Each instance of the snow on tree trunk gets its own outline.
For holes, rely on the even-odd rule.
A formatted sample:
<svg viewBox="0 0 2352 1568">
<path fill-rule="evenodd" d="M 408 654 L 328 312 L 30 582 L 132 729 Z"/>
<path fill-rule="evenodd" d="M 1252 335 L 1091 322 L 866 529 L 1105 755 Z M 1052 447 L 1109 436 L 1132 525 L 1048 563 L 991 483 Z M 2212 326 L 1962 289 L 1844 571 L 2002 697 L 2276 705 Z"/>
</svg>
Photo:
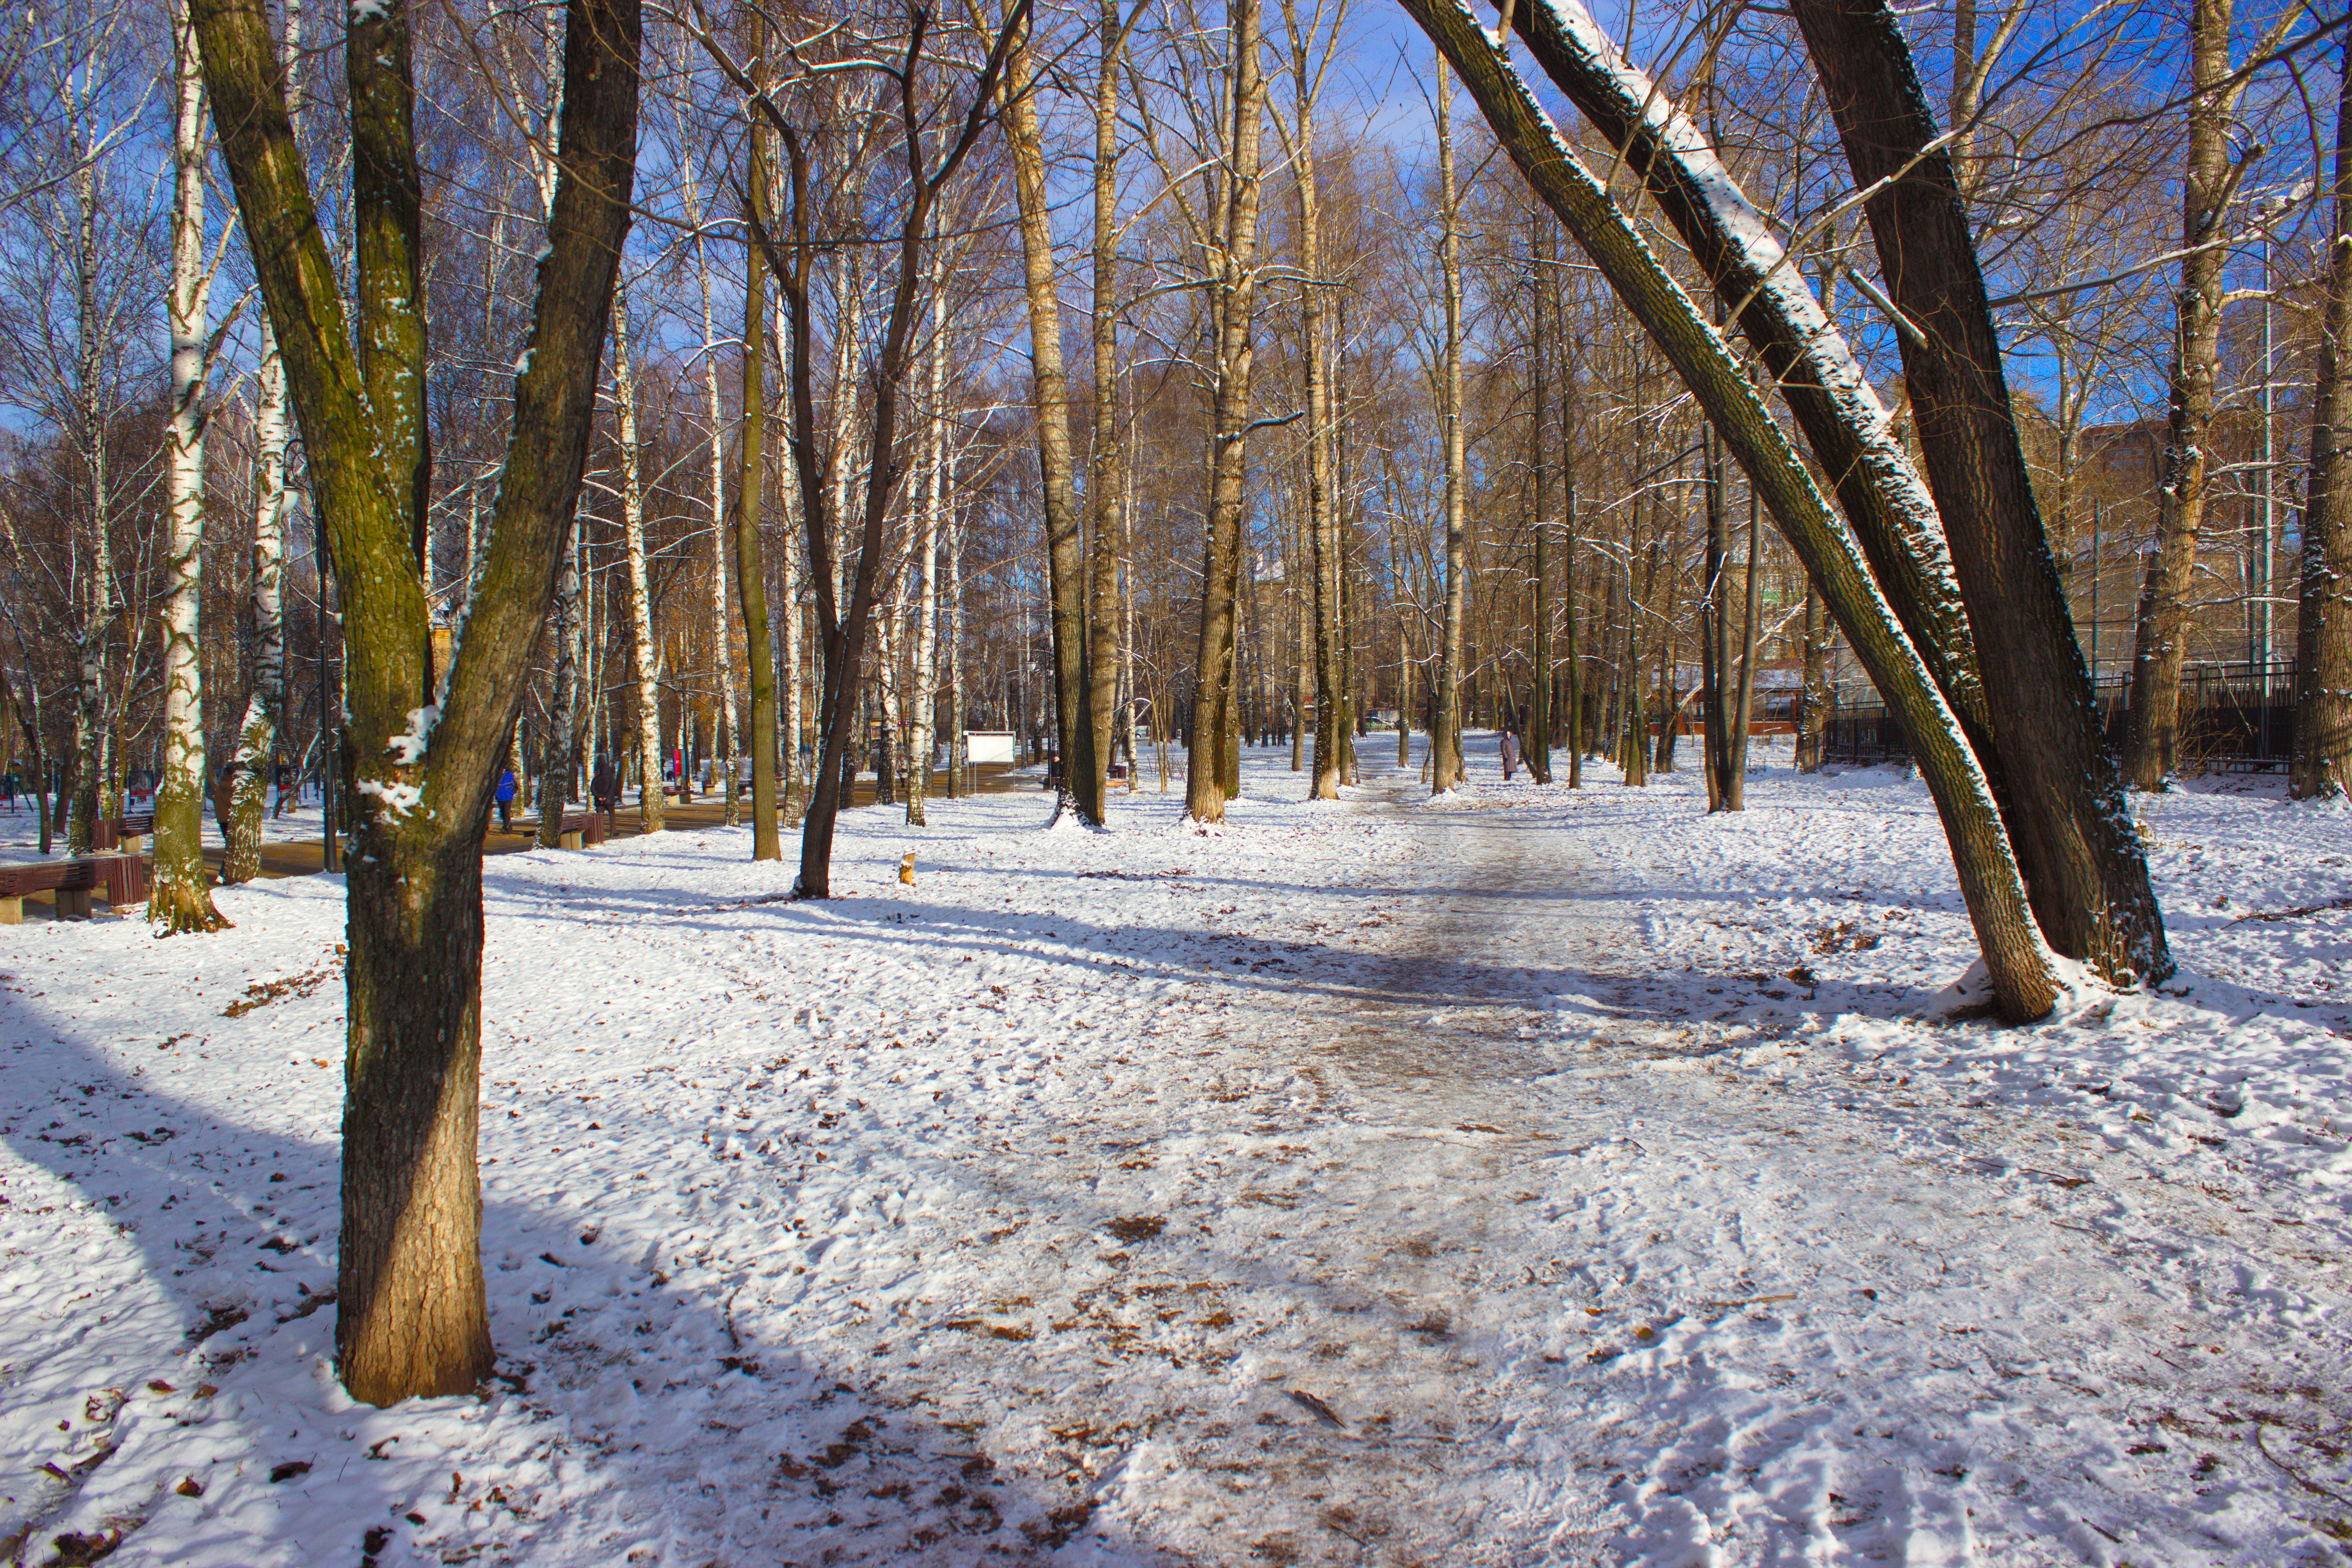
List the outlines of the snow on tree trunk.
<svg viewBox="0 0 2352 1568">
<path fill-rule="evenodd" d="M 2294 799 L 2341 798 L 2352 792 L 2352 467 L 2343 444 L 2352 424 L 2352 51 L 2348 51 L 2340 69 L 2330 261 L 2314 393 L 2309 477 L 2304 510 L 2297 634 L 2297 700 L 2290 791 Z"/>
<path fill-rule="evenodd" d="M 174 197 L 171 219 L 172 268 L 167 295 L 170 338 L 171 419 L 165 450 L 166 550 L 163 629 L 163 767 L 155 805 L 154 868 L 148 917 L 164 933 L 215 931 L 228 925 L 212 903 L 202 853 L 203 817 L 209 780 L 204 721 L 199 621 L 204 527 L 205 342 L 211 276 L 205 240 L 205 100 L 195 37 L 183 5 L 173 6 L 174 111 Z"/>
</svg>

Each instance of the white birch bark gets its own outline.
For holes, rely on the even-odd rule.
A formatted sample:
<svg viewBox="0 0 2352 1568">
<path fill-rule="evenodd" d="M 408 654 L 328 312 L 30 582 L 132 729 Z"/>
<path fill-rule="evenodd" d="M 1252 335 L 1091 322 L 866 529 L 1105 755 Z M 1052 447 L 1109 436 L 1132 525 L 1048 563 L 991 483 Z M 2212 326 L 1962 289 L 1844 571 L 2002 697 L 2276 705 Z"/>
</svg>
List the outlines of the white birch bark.
<svg viewBox="0 0 2352 1568">
<path fill-rule="evenodd" d="M 918 577 L 912 689 L 909 694 L 912 720 L 908 747 L 906 820 L 908 826 L 926 826 L 925 809 L 934 745 L 937 645 L 937 563 L 940 513 L 944 497 L 948 437 L 945 390 L 947 357 L 946 272 L 943 267 L 934 289 L 932 303 L 932 346 L 929 390 L 928 460 L 923 498 L 919 505 L 915 545 Z"/>
<path fill-rule="evenodd" d="M 639 442 L 635 397 L 635 380 L 629 354 L 628 296 L 625 288 L 616 294 L 613 318 L 614 389 L 623 474 L 624 546 L 629 583 L 632 661 L 637 689 L 641 831 L 649 834 L 665 830 L 658 671 L 653 633 L 644 535 L 644 512 Z"/>
<path fill-rule="evenodd" d="M 155 814 L 154 875 L 148 915 L 163 933 L 214 931 L 228 924 L 212 904 L 202 854 L 202 829 L 208 773 L 204 721 L 199 618 L 203 544 L 205 445 L 208 413 L 204 397 L 211 273 L 205 241 L 205 100 L 194 33 L 183 3 L 173 7 L 174 116 L 171 276 L 167 296 L 170 339 L 171 420 L 165 451 L 166 562 L 163 625 L 163 765 Z"/>
</svg>

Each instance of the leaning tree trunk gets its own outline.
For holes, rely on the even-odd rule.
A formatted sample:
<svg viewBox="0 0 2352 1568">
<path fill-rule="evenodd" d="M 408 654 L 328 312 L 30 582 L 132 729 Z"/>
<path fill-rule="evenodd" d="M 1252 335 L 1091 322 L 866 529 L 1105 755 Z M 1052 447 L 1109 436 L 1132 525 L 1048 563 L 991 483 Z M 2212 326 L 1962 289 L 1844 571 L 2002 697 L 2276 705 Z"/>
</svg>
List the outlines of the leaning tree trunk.
<svg viewBox="0 0 2352 1568">
<path fill-rule="evenodd" d="M 1075 468 L 1069 426 L 1069 394 L 1061 342 L 1060 311 L 1045 158 L 1034 94 L 1038 89 L 1025 36 L 1010 59 L 1003 84 L 1003 131 L 1013 155 L 1033 365 L 1033 395 L 1046 541 L 1061 805 L 1075 806 L 1082 823 L 1103 824 L 1103 762 L 1095 756 L 1094 731 L 1087 718 L 1085 528 L 1075 489 Z"/>
<path fill-rule="evenodd" d="M 147 916 L 164 933 L 218 931 L 228 924 L 210 899 L 202 854 L 203 809 L 209 780 L 204 722 L 200 616 L 204 523 L 205 377 L 210 275 L 205 241 L 205 171 L 204 95 L 195 35 L 182 5 L 172 6 L 176 105 L 173 144 L 174 201 L 171 223 L 172 270 L 167 300 L 171 342 L 172 419 L 166 441 L 165 506 L 169 541 L 165 561 L 163 770 L 155 806 L 154 873 Z"/>
<path fill-rule="evenodd" d="M 486 562 L 452 669 L 436 689 L 419 545 L 431 473 L 425 437 L 424 176 L 416 157 L 409 7 L 397 3 L 352 16 L 346 45 L 353 163 L 355 322 L 347 315 L 289 120 L 265 0 L 194 0 L 215 122 L 301 429 L 315 495 L 342 587 L 357 850 L 348 864 L 347 1055 L 336 1333 L 339 1373 L 353 1397 L 372 1404 L 472 1393 L 494 1365 L 479 1250 L 481 1195 L 476 1158 L 482 924 L 479 837 L 543 626 L 584 463 L 617 263 L 628 225 L 635 164 L 640 15 L 635 0 L 567 0 L 558 184 Z"/>
<path fill-rule="evenodd" d="M 2059 992 L 2051 955 L 2040 938 L 1988 784 L 1948 702 L 1874 584 L 1849 537 L 1728 345 L 1666 271 L 1604 188 L 1570 151 L 1463 0 L 1403 0 L 1408 10 L 1458 68 L 1505 148 L 1674 365 L 1736 457 L 1822 589 L 1855 652 L 1908 737 L 1942 821 L 2000 1015 L 2021 1022 L 2046 1015 Z"/>
<path fill-rule="evenodd" d="M 1459 214 L 1450 121 L 1451 81 L 1443 53 L 1436 67 L 1435 101 L 1441 188 L 1441 268 L 1445 325 L 1440 392 L 1444 493 L 1445 541 L 1444 616 L 1437 681 L 1435 721 L 1431 742 L 1433 794 L 1448 794 L 1467 776 L 1463 758 L 1461 685 L 1466 571 L 1466 507 L 1463 421 L 1462 330 L 1463 290 L 1459 250 Z"/>
<path fill-rule="evenodd" d="M 1879 188 L 1864 205 L 1893 303 L 1916 330 L 1898 334 L 1914 426 L 1961 584 L 2003 781 L 2005 818 L 2042 931 L 2053 949 L 2118 984 L 2163 979 L 2173 968 L 2142 851 L 2103 740 L 2094 691 L 2030 479 L 1958 175 L 1942 148 L 1899 24 L 1883 0 L 1797 0 L 1795 10 L 1860 186 Z M 2210 407 L 2210 362 L 2202 395 Z M 2194 519 L 2184 536 L 2193 552 Z"/>
<path fill-rule="evenodd" d="M 2126 783 L 2138 790 L 2161 790 L 2178 767 L 2180 684 L 2193 612 L 2198 544 L 2210 482 L 2209 442 L 2218 380 L 2226 248 L 2215 244 L 2236 184 L 2228 152 L 2231 0 L 2189 0 L 2189 43 L 2192 93 L 2187 114 L 2187 172 L 2183 188 L 2183 262 L 2176 305 L 2175 356 L 2170 377 L 2164 475 L 2159 487 L 2155 550 L 2149 554 L 2137 607 L 2124 771 Z"/>
<path fill-rule="evenodd" d="M 2290 793 L 2294 799 L 2341 797 L 2352 793 L 2352 466 L 2342 444 L 2352 425 L 2352 378 L 2345 361 L 2352 350 L 2352 46 L 2348 46 L 2340 71 L 2330 265 L 2315 384 L 2309 475 L 2304 511 L 2297 633 L 2297 700 Z"/>
<path fill-rule="evenodd" d="M 1987 714 L 1964 608 L 1933 499 L 1891 428 L 1892 420 L 1840 331 L 1794 268 L 1767 223 L 1721 163 L 1702 130 L 1622 56 L 1580 0 L 1536 0 L 1516 11 L 1517 31 L 1549 77 L 1624 156 L 1701 265 L 1717 295 L 1770 371 L 1820 466 L 1827 475 L 1883 592 L 1989 770 L 1993 770 Z"/>
<path fill-rule="evenodd" d="M 664 832 L 666 820 L 660 696 L 650 601 L 650 586 L 645 541 L 641 458 L 635 405 L 635 380 L 629 354 L 629 300 L 625 287 L 620 289 L 612 318 L 613 384 L 623 483 L 624 549 L 627 571 L 631 668 L 635 678 L 641 832 L 647 834 Z"/>
<path fill-rule="evenodd" d="M 1233 55 L 1227 101 L 1227 158 L 1221 197 L 1220 247 L 1209 289 L 1215 336 L 1211 438 L 1212 458 L 1200 629 L 1195 649 L 1192 747 L 1187 764 L 1187 816 L 1199 824 L 1223 821 L 1228 773 L 1238 771 L 1238 752 L 1233 733 L 1239 700 L 1234 673 L 1237 652 L 1238 590 L 1248 498 L 1247 435 L 1251 405 L 1263 113 L 1266 92 L 1260 55 L 1259 6 L 1252 0 L 1234 0 L 1230 6 Z"/>
</svg>

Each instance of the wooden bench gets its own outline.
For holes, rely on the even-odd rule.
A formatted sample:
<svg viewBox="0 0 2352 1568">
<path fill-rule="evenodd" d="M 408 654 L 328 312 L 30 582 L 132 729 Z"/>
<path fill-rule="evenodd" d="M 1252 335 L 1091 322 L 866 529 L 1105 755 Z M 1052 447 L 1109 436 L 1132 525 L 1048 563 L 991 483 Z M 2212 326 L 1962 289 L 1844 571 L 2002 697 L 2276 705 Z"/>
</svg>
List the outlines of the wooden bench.
<svg viewBox="0 0 2352 1568">
<path fill-rule="evenodd" d="M 44 891 L 55 891 L 59 919 L 89 919 L 93 892 L 103 889 L 109 904 L 119 910 L 147 899 L 151 880 L 148 864 L 137 854 L 114 854 L 0 866 L 0 924 L 22 924 L 24 898 Z"/>
<path fill-rule="evenodd" d="M 112 851 L 133 855 L 143 854 L 145 838 L 152 834 L 154 820 L 152 813 L 100 820 L 93 824 L 93 848 L 101 851 Z"/>
<path fill-rule="evenodd" d="M 566 812 L 559 824 L 558 847 L 576 850 L 603 845 L 605 838 L 605 819 L 602 814 L 593 812 Z"/>
</svg>

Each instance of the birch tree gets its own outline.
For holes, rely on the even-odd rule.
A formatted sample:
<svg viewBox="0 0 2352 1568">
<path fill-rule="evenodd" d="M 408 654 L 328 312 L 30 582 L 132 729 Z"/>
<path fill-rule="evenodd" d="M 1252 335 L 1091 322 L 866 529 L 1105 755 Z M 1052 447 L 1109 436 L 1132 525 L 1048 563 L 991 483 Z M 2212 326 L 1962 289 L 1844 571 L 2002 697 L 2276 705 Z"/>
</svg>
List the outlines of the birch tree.
<svg viewBox="0 0 2352 1568">
<path fill-rule="evenodd" d="M 644 493 L 637 410 L 637 383 L 630 355 L 628 289 L 625 284 L 618 289 L 612 318 L 613 393 L 620 461 L 624 556 L 628 596 L 630 667 L 635 684 L 640 830 L 646 835 L 665 831 L 666 815 L 658 658 L 655 638 L 644 521 Z"/>
<path fill-rule="evenodd" d="M 171 268 L 167 302 L 171 344 L 171 420 L 164 455 L 168 542 L 163 629 L 164 759 L 155 810 L 154 874 L 147 916 L 164 933 L 217 931 L 229 924 L 213 905 L 202 855 L 203 811 L 209 780 L 203 712 L 203 668 L 199 644 L 200 577 L 204 543 L 207 332 L 213 268 L 206 252 L 205 95 L 195 36 L 183 0 L 171 12 L 174 115 Z"/>
</svg>

